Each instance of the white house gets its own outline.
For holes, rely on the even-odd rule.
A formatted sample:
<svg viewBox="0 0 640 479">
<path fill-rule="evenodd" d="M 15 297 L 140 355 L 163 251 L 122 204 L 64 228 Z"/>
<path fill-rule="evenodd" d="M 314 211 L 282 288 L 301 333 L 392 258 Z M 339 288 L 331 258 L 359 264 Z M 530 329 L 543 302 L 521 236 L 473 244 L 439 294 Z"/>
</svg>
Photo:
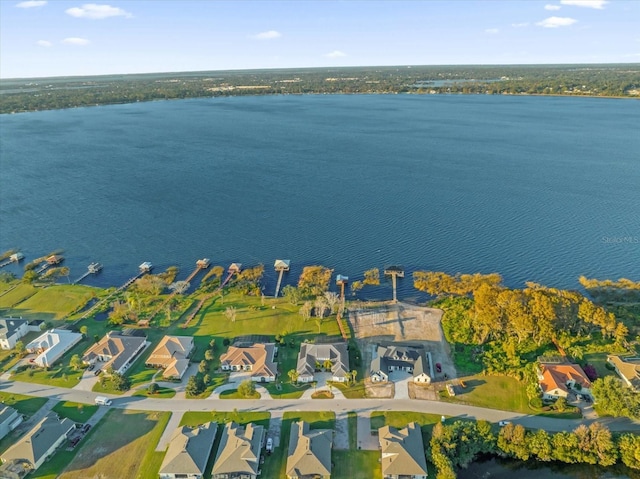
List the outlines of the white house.
<svg viewBox="0 0 640 479">
<path fill-rule="evenodd" d="M 0 348 L 7 350 L 13 349 L 18 341 L 29 332 L 28 321 L 23 319 L 3 318 L 0 321 Z"/>
<path fill-rule="evenodd" d="M 23 417 L 18 411 L 11 407 L 0 403 L 0 440 L 12 431 L 19 425 L 22 423 Z"/>
<path fill-rule="evenodd" d="M 350 376 L 347 346 L 343 341 L 338 343 L 319 344 L 303 343 L 302 342 L 297 362 L 298 382 L 312 382 L 316 371 L 326 370 L 332 373 L 331 381 L 342 382 L 346 382 Z"/>
<path fill-rule="evenodd" d="M 428 363 L 423 349 L 409 346 L 382 346 L 378 345 L 376 357 L 372 360 L 370 368 L 370 378 L 372 382 L 385 382 L 389 380 L 389 374 L 394 371 L 402 371 L 412 374 L 414 382 L 418 383 L 427 384 L 431 383 L 431 377 Z"/>
<path fill-rule="evenodd" d="M 82 340 L 82 334 L 60 329 L 53 329 L 44 333 L 26 346 L 26 350 L 30 353 L 34 353 L 38 354 L 34 361 L 35 364 L 41 367 L 50 367 L 76 344 Z"/>
</svg>

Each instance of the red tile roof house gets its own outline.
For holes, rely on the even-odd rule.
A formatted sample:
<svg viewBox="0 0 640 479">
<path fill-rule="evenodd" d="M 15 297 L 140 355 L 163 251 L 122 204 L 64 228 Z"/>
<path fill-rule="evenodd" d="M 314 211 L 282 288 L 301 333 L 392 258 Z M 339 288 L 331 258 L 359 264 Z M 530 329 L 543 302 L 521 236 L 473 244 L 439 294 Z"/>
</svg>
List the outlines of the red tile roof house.
<svg viewBox="0 0 640 479">
<path fill-rule="evenodd" d="M 541 363 L 538 370 L 538 375 L 539 385 L 543 395 L 543 399 L 551 400 L 561 397 L 567 398 L 571 394 L 591 395 L 591 383 L 582 369 L 579 365 L 566 363 L 559 364 Z"/>
</svg>

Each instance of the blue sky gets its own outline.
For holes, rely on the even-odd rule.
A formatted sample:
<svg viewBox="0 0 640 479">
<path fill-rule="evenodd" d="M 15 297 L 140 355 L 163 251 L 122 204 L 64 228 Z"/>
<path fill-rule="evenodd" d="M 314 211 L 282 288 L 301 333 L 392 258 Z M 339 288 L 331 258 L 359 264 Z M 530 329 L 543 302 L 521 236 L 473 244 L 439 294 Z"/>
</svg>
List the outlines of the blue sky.
<svg viewBox="0 0 640 479">
<path fill-rule="evenodd" d="M 303 0 L 283 2 L 269 1 L 110 1 L 103 3 L 34 0 L 16 1 L 0 0 L 0 78 L 237 69 L 334 66 L 565 63 L 640 63 L 640 0 L 464 1 L 321 1 Z"/>
</svg>

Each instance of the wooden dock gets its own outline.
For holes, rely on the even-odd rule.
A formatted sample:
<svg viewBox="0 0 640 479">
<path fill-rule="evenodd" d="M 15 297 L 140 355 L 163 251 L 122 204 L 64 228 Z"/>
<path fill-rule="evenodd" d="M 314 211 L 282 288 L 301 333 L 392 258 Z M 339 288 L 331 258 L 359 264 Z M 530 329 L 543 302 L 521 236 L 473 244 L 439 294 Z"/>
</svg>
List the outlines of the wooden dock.
<svg viewBox="0 0 640 479">
<path fill-rule="evenodd" d="M 84 279 L 91 274 L 96 274 L 102 270 L 103 266 L 99 263 L 94 262 L 89 265 L 87 271 L 81 276 L 74 281 L 73 284 L 76 284 L 80 282 Z"/>
<path fill-rule="evenodd" d="M 275 291 L 274 297 L 277 298 L 279 293 L 280 288 L 284 272 L 288 272 L 290 268 L 290 260 L 283 260 L 277 259 L 274 264 L 275 270 L 279 272 L 277 283 Z"/>
<path fill-rule="evenodd" d="M 0 268 L 2 268 L 9 265 L 13 263 L 16 263 L 24 259 L 24 255 L 22 253 L 18 252 L 13 254 L 9 256 L 9 258 L 4 261 L 0 263 Z"/>
</svg>

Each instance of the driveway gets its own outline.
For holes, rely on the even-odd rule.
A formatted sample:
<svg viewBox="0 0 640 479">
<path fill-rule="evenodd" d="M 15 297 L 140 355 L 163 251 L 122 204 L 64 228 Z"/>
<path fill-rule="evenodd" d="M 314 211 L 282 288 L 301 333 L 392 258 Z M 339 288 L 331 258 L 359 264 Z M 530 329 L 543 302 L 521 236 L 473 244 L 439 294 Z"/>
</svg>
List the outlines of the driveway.
<svg viewBox="0 0 640 479">
<path fill-rule="evenodd" d="M 100 377 L 95 375 L 96 369 L 90 370 L 84 369 L 80 382 L 72 388 L 75 390 L 87 391 L 91 391 L 95 385 L 99 381 Z"/>
<path fill-rule="evenodd" d="M 379 446 L 378 437 L 371 435 L 371 424 L 370 417 L 371 411 L 359 413 L 357 416 L 357 445 L 358 449 L 367 450 L 378 450 Z"/>
<path fill-rule="evenodd" d="M 409 399 L 408 384 L 412 379 L 412 374 L 404 371 L 394 371 L 389 374 L 389 380 L 393 381 L 395 390 L 394 399 Z"/>
<path fill-rule="evenodd" d="M 333 448 L 339 450 L 349 450 L 349 438 L 348 417 L 347 412 L 339 412 L 336 413 L 334 437 Z"/>
<path fill-rule="evenodd" d="M 330 391 L 334 395 L 334 399 L 345 399 L 343 392 L 336 387 L 332 386 L 328 384 L 332 377 L 332 373 L 317 373 L 313 376 L 317 382 L 316 387 L 305 390 L 301 398 L 306 399 L 312 399 L 313 394 L 318 391 Z"/>
</svg>

